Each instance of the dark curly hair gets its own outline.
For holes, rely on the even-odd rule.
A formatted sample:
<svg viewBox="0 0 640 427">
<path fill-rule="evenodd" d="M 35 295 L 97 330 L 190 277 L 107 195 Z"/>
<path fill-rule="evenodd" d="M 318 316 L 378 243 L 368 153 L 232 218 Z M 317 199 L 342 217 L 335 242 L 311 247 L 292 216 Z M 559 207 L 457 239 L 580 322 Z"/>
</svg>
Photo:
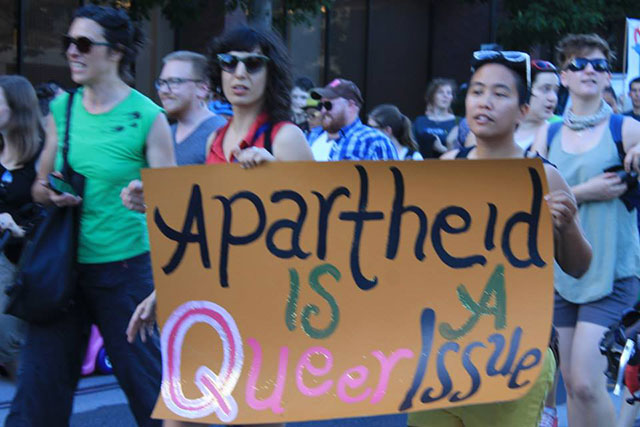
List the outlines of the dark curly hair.
<svg viewBox="0 0 640 427">
<path fill-rule="evenodd" d="M 245 51 L 250 52 L 257 48 L 271 60 L 267 64 L 267 82 L 265 92 L 264 108 L 271 121 L 277 122 L 290 120 L 291 97 L 289 92 L 293 89 L 290 61 L 288 54 L 280 37 L 269 31 L 261 31 L 248 27 L 242 26 L 235 28 L 212 40 L 209 44 L 207 53 L 209 68 L 209 75 L 211 87 L 221 94 L 221 71 L 217 58 L 218 54 L 233 51 Z"/>
<path fill-rule="evenodd" d="M 137 26 L 133 24 L 126 11 L 106 6 L 100 6 L 91 4 L 76 9 L 73 15 L 73 19 L 80 18 L 85 18 L 93 20 L 103 28 L 105 40 L 111 44 L 111 49 L 122 52 L 123 56 L 119 64 L 119 74 L 122 79 L 128 82 L 132 82 L 132 68 L 136 58 L 139 49 L 143 46 L 145 39 L 142 30 Z"/>
</svg>

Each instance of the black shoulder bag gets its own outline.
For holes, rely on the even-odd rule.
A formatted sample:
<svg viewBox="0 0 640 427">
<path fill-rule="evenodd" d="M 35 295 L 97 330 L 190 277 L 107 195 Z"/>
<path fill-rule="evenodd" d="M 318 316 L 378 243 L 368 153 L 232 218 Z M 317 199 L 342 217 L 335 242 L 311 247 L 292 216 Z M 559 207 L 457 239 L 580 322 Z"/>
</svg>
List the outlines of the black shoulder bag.
<svg viewBox="0 0 640 427">
<path fill-rule="evenodd" d="M 73 304 L 76 293 L 76 257 L 80 207 L 47 207 L 45 215 L 26 243 L 18 264 L 18 270 L 14 284 L 7 289 L 9 300 L 4 312 L 35 324 L 43 324 L 53 322 L 67 313 Z M 71 110 L 74 94 L 70 93 L 66 110 L 66 125 L 63 144 L 63 167 L 61 172 L 64 178 L 80 196 L 84 193 L 84 177 L 73 170 L 68 161 Z"/>
</svg>

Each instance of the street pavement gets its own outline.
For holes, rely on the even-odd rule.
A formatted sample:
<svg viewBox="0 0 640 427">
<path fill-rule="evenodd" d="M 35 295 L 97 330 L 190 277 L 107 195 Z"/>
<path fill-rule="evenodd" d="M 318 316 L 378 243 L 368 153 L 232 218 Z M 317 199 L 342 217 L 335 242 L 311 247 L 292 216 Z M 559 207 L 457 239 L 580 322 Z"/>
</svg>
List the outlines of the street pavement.
<svg viewBox="0 0 640 427">
<path fill-rule="evenodd" d="M 126 427 L 135 426 L 135 421 L 126 403 L 126 399 L 113 376 L 91 376 L 81 380 L 76 395 L 71 422 L 71 427 Z M 338 419 L 299 423 L 289 423 L 286 427 L 406 427 L 406 415 L 391 415 L 389 416 L 345 419 Z M 0 423 L 4 424 L 15 389 L 14 384 L 6 379 L 0 379 Z M 564 402 L 564 395 L 561 390 L 558 401 L 563 403 L 558 406 L 559 420 L 559 427 L 568 427 Z M 615 404 L 619 408 L 620 398 L 612 396 Z"/>
</svg>

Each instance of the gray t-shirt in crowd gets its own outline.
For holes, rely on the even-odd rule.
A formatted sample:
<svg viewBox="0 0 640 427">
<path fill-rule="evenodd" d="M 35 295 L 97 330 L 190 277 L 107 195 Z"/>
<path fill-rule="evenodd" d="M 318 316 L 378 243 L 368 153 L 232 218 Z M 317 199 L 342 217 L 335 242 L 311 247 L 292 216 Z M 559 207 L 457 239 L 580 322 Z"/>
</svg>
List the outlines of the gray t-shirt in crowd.
<svg viewBox="0 0 640 427">
<path fill-rule="evenodd" d="M 226 119 L 220 116 L 213 116 L 203 121 L 189 136 L 179 143 L 176 142 L 177 123 L 171 126 L 172 137 L 177 165 L 204 164 L 206 159 L 206 145 L 208 137 L 215 131 L 226 124 Z"/>
</svg>

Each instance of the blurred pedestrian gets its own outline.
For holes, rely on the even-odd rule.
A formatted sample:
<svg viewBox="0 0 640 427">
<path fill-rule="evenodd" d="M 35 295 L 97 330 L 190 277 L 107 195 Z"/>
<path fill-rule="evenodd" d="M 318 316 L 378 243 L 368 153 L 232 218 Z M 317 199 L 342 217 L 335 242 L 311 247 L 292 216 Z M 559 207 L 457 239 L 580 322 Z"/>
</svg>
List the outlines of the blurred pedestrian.
<svg viewBox="0 0 640 427">
<path fill-rule="evenodd" d="M 437 158 L 449 148 L 453 148 L 453 140 L 448 142 L 449 135 L 458 124 L 459 120 L 452 112 L 452 104 L 456 90 L 456 83 L 452 79 L 436 78 L 428 86 L 425 96 L 426 106 L 425 113 L 414 120 L 413 127 L 414 134 L 420 148 L 420 151 L 424 158 Z M 435 139 L 429 136 L 435 136 Z"/>
<path fill-rule="evenodd" d="M 0 75 L 0 239 L 3 250 L 0 254 L 0 308 L 5 308 L 8 298 L 5 292 L 14 281 L 16 268 L 24 243 L 25 233 L 29 232 L 38 216 L 39 208 L 34 204 L 31 193 L 31 188 L 36 176 L 36 161 L 41 149 L 43 132 L 39 105 L 36 93 L 28 80 L 21 76 L 13 75 Z M 7 314 L 0 314 L 0 363 L 12 379 L 16 376 L 19 352 L 24 340 L 26 325 L 23 321 Z"/>
<path fill-rule="evenodd" d="M 368 119 L 368 125 L 383 132 L 394 144 L 400 160 L 424 160 L 419 151 L 418 145 L 412 134 L 412 124 L 409 118 L 401 113 L 399 109 L 395 106 L 390 104 L 382 104 L 373 109 L 369 114 Z"/>
</svg>

